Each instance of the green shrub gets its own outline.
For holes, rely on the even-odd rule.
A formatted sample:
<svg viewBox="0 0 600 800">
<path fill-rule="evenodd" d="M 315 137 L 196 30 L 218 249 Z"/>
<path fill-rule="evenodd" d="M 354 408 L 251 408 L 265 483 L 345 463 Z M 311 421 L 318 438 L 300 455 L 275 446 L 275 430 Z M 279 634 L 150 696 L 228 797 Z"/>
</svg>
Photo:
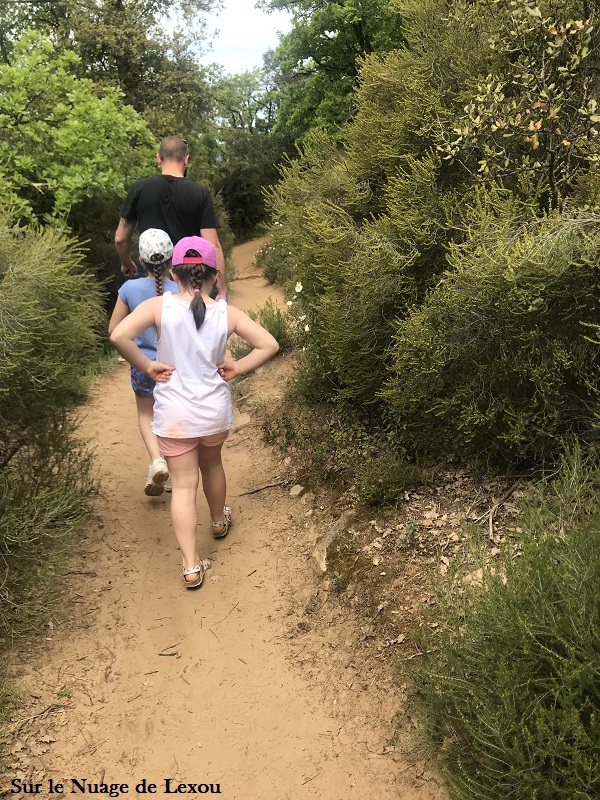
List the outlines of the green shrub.
<svg viewBox="0 0 600 800">
<path fill-rule="evenodd" d="M 258 266 L 262 271 L 265 278 L 271 284 L 278 283 L 283 285 L 287 282 L 292 280 L 293 276 L 294 266 L 290 257 L 291 253 L 287 248 L 286 244 L 274 236 L 259 250 L 256 256 L 256 262 Z"/>
<path fill-rule="evenodd" d="M 41 621 L 60 598 L 61 580 L 73 534 L 83 527 L 90 514 L 90 497 L 94 490 L 90 455 L 76 438 L 75 425 L 65 411 L 83 398 L 103 358 L 99 332 L 105 325 L 101 291 L 94 277 L 84 270 L 82 250 L 64 236 L 50 229 L 13 227 L 9 218 L 0 216 L 0 438 L 0 649 L 17 636 L 38 631 Z M 0 682 L 0 717 L 11 701 L 10 690 Z"/>
<path fill-rule="evenodd" d="M 64 413 L 56 412 L 50 417 L 46 417 L 46 430 L 37 432 L 26 448 L 22 448 L 0 472 L 0 638 L 16 636 L 37 630 L 41 618 L 56 604 L 59 596 L 61 572 L 65 566 L 73 534 L 82 529 L 90 514 L 90 499 L 96 487 L 93 479 L 91 456 L 77 439 L 74 423 Z"/>
<path fill-rule="evenodd" d="M 360 465 L 357 471 L 357 488 L 360 500 L 368 505 L 381 508 L 385 506 L 398 505 L 403 499 L 404 492 L 415 489 L 423 484 L 424 478 L 422 471 L 418 466 L 404 461 L 396 454 L 388 451 L 372 458 Z"/>
<path fill-rule="evenodd" d="M 234 359 L 239 360 L 248 354 L 253 348 L 244 340 L 234 334 L 229 338 L 228 347 Z"/>
<path fill-rule="evenodd" d="M 316 132 L 306 139 L 296 158 L 281 170 L 282 180 L 268 192 L 273 231 L 264 266 L 268 279 L 303 283 L 305 313 L 315 321 L 306 345 L 306 371 L 300 378 L 307 396 L 338 398 L 397 416 L 413 433 L 412 447 L 456 440 L 461 448 L 499 461 L 546 457 L 562 434 L 588 431 L 595 401 L 595 386 L 586 386 L 586 370 L 596 371 L 590 360 L 578 367 L 579 345 L 575 322 L 564 338 L 543 329 L 554 312 L 578 313 L 569 303 L 569 285 L 560 299 L 552 294 L 557 284 L 549 274 L 524 275 L 532 300 L 513 314 L 508 305 L 516 299 L 510 279 L 498 277 L 513 265 L 519 274 L 530 237 L 519 254 L 505 223 L 571 209 L 597 207 L 599 138 L 592 123 L 597 115 L 596 100 L 589 97 L 590 76 L 596 71 L 595 29 L 584 4 L 568 0 L 537 8 L 527 3 L 432 1 L 425 3 L 400 3 L 408 45 L 384 54 L 372 53 L 362 61 L 354 116 L 339 137 Z M 487 222 L 477 244 L 473 235 L 481 222 L 468 206 L 505 192 L 493 211 L 502 235 Z M 457 326 L 445 353 L 436 352 L 437 330 Z M 448 281 L 432 292 L 447 269 L 459 273 L 451 300 Z M 545 278 L 551 283 L 548 310 L 535 305 L 543 301 Z M 461 292 L 465 293 L 466 313 L 461 331 Z M 393 377 L 382 395 L 391 363 Z M 476 254 L 490 236 L 488 252 Z M 485 343 L 487 324 L 492 332 L 489 347 Z M 586 288 L 592 298 L 597 286 L 588 284 Z M 476 285 L 481 270 L 484 285 Z M 506 324 L 507 342 L 500 334 Z M 471 268 L 470 285 L 464 275 Z"/>
<path fill-rule="evenodd" d="M 367 418 L 360 418 L 341 402 L 308 407 L 291 395 L 275 409 L 266 408 L 263 423 L 263 434 L 268 443 L 275 444 L 291 455 L 295 471 L 302 480 L 312 483 L 317 475 L 320 482 L 327 481 L 335 482 L 343 491 L 354 483 L 358 471 L 364 463 L 369 462 L 381 451 L 381 431 L 373 426 Z"/>
<path fill-rule="evenodd" d="M 0 652 L 4 651 L 16 637 L 38 633 L 44 620 L 60 601 L 64 572 L 68 563 L 69 549 L 75 534 L 81 531 L 91 514 L 90 499 L 95 490 L 91 456 L 77 439 L 73 421 L 58 411 L 51 420 L 46 417 L 46 430 L 36 432 L 28 447 L 22 449 L 0 472 Z M 0 724 L 18 700 L 5 680 L 0 667 Z"/>
<path fill-rule="evenodd" d="M 295 399 L 309 404 L 328 403 L 331 397 L 336 395 L 338 388 L 338 382 L 330 364 L 327 359 L 326 354 L 320 351 L 309 353 L 305 350 L 298 353 L 295 360 L 290 389 Z"/>
<path fill-rule="evenodd" d="M 310 138 L 299 160 L 285 169 L 281 183 L 271 193 L 272 215 L 276 221 L 261 259 L 267 278 L 287 282 L 292 291 L 296 282 L 301 283 L 303 312 L 311 319 L 311 332 L 305 343 L 310 375 L 315 375 L 316 385 L 307 388 L 309 393 L 324 391 L 319 384 L 319 373 L 324 367 L 329 400 L 338 397 L 363 405 L 379 404 L 378 392 L 385 380 L 388 351 L 397 318 L 405 315 L 410 307 L 421 298 L 446 265 L 444 225 L 456 198 L 447 198 L 438 186 L 439 159 L 429 154 L 420 159 L 404 157 L 402 167 L 397 169 L 379 195 L 384 204 L 374 219 L 374 197 L 367 184 L 360 180 L 352 158 L 345 158 L 331 140 L 321 135 Z"/>
<path fill-rule="evenodd" d="M 44 428 L 46 416 L 54 414 L 54 409 L 67 407 L 83 396 L 87 387 L 86 367 L 97 360 L 99 349 L 99 333 L 106 325 L 100 288 L 93 277 L 85 273 L 82 267 L 82 251 L 66 237 L 51 230 L 33 227 L 13 228 L 8 220 L 0 218 L 0 359 L 0 438 L 5 441 L 30 427 Z"/>
<path fill-rule="evenodd" d="M 449 259 L 453 272 L 448 272 L 424 304 L 398 323 L 391 353 L 390 377 L 382 396 L 417 447 L 432 453 L 446 446 L 498 463 L 553 458 L 562 446 L 564 436 L 593 437 L 600 378 L 597 367 L 599 345 L 585 339 L 585 324 L 600 322 L 600 308 L 596 301 L 599 289 L 600 217 L 590 217 L 549 219 L 511 230 L 509 218 L 498 218 L 481 226 L 464 245 L 452 247 Z"/>
<path fill-rule="evenodd" d="M 321 398 L 310 397 L 310 406 L 306 402 L 306 385 L 298 382 L 304 371 L 301 367 L 296 372 L 296 381 L 291 387 L 283 403 L 274 408 L 266 407 L 264 411 L 263 436 L 268 443 L 277 445 L 291 457 L 294 469 L 301 480 L 312 483 L 317 475 L 320 482 L 329 481 L 340 492 L 350 492 L 353 498 L 367 506 L 380 507 L 397 505 L 406 491 L 410 491 L 427 482 L 426 472 L 408 460 L 408 456 L 401 444 L 381 423 L 379 418 L 372 414 L 357 414 L 355 409 L 340 400 L 327 403 Z M 299 361 L 304 364 L 301 353 Z M 314 385 L 309 377 L 309 385 Z"/>
<path fill-rule="evenodd" d="M 419 642 L 420 658 L 414 672 L 414 696 L 422 709 L 425 732 L 437 750 L 452 798 L 459 800 L 532 800 L 595 800 L 600 794 L 598 755 L 600 748 L 600 608 L 598 589 L 600 582 L 600 470 L 597 464 L 583 474 L 576 453 L 570 457 L 549 501 L 532 500 L 520 524 L 522 531 L 520 545 L 507 545 L 492 567 L 483 570 L 482 587 L 467 591 L 455 577 L 437 590 L 439 602 L 434 606 L 435 637 Z"/>
<path fill-rule="evenodd" d="M 270 332 L 280 345 L 280 352 L 289 351 L 293 345 L 293 338 L 285 312 L 276 306 L 272 299 L 268 298 L 264 306 L 255 311 L 248 311 L 248 315 Z M 252 348 L 249 344 L 234 334 L 229 340 L 229 348 L 232 355 L 236 360 L 248 354 Z"/>
</svg>

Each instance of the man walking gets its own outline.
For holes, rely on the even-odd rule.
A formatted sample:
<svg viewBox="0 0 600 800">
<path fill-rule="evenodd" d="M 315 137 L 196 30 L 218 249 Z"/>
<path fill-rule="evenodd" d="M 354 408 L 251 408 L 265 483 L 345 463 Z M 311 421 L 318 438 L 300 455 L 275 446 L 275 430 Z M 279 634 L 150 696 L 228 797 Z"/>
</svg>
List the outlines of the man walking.
<svg viewBox="0 0 600 800">
<path fill-rule="evenodd" d="M 218 224 L 211 195 L 206 188 L 185 177 L 189 159 L 187 142 L 176 136 L 169 136 L 161 142 L 157 160 L 162 173 L 136 181 L 129 191 L 121 208 L 119 225 L 115 234 L 115 246 L 121 260 L 121 272 L 130 278 L 137 275 L 137 267 L 131 256 L 131 240 L 137 224 L 140 233 L 151 228 L 157 228 L 167 232 L 174 244 L 186 236 L 199 235 L 211 242 L 215 249 L 219 274 L 217 282 L 217 299 L 226 299 L 226 290 L 224 258 L 217 232 Z"/>
</svg>

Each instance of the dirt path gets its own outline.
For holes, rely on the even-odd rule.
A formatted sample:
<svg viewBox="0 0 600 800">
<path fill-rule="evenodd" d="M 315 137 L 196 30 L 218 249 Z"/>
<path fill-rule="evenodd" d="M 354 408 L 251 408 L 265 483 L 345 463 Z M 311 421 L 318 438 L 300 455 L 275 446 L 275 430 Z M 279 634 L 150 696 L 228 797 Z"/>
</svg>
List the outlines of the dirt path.
<svg viewBox="0 0 600 800">
<path fill-rule="evenodd" d="M 237 427 L 225 446 L 224 458 L 234 525 L 227 539 L 216 543 L 209 534 L 205 502 L 199 502 L 201 554 L 213 560 L 202 589 L 186 593 L 179 580 L 180 560 L 169 518 L 169 495 L 149 499 L 142 491 L 148 458 L 140 440 L 126 364 L 120 364 L 97 386 L 82 413 L 82 435 L 94 445 L 103 488 L 96 504 L 97 517 L 72 559 L 65 615 L 49 624 L 35 650 L 15 652 L 11 670 L 25 701 L 11 727 L 8 773 L 0 783 L 1 793 L 9 797 L 13 777 L 41 784 L 37 797 L 51 797 L 48 780 L 65 784 L 65 794 L 108 794 L 110 784 L 128 784 L 111 796 L 138 796 L 140 781 L 156 784 L 155 798 L 169 796 L 181 781 L 188 796 L 211 792 L 199 784 L 212 784 L 226 800 L 357 800 L 361 798 L 431 800 L 444 796 L 418 765 L 399 759 L 390 744 L 393 718 L 403 702 L 389 675 L 357 653 L 355 630 L 321 580 L 312 574 L 308 556 L 320 529 L 319 514 L 308 498 L 294 499 L 283 485 L 248 494 L 250 490 L 286 480 L 285 467 L 263 443 L 249 403 L 236 410 Z M 259 243 L 253 241 L 234 250 L 237 280 L 232 283 L 230 301 L 244 308 L 261 306 L 269 295 L 281 303 L 281 293 L 267 285 L 251 261 Z M 289 368 L 284 356 L 244 381 L 243 393 L 253 399 L 277 397 Z M 88 782 L 85 793 L 70 781 Z"/>
</svg>

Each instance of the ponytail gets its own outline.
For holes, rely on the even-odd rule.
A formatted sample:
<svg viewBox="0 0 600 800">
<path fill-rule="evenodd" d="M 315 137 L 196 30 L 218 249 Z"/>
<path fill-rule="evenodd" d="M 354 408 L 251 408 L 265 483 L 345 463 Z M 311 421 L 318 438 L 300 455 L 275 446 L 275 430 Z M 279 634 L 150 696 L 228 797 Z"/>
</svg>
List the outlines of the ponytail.
<svg viewBox="0 0 600 800">
<path fill-rule="evenodd" d="M 202 264 L 193 264 L 191 268 L 191 284 L 194 294 L 193 298 L 190 304 L 190 309 L 193 315 L 196 328 L 199 329 L 203 323 L 206 311 L 206 306 L 203 298 L 201 292 L 202 287 L 206 279 L 206 267 Z"/>
</svg>

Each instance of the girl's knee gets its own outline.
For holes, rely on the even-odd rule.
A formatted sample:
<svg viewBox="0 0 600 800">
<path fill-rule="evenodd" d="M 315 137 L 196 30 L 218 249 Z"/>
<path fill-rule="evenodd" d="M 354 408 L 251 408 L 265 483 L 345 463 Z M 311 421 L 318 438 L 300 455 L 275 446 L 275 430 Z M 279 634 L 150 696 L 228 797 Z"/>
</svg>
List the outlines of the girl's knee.
<svg viewBox="0 0 600 800">
<path fill-rule="evenodd" d="M 200 472 L 204 480 L 207 477 L 217 474 L 225 473 L 224 472 L 222 461 L 219 459 L 209 463 L 200 465 Z"/>
<path fill-rule="evenodd" d="M 218 468 L 222 466 L 222 446 L 208 446 L 198 445 L 198 458 L 200 470 Z"/>
<path fill-rule="evenodd" d="M 176 469 L 174 470 L 170 468 L 170 473 L 173 489 L 183 489 L 196 491 L 199 485 L 199 474 L 197 469 L 194 473 L 185 472 L 187 473 L 179 473 Z"/>
</svg>

